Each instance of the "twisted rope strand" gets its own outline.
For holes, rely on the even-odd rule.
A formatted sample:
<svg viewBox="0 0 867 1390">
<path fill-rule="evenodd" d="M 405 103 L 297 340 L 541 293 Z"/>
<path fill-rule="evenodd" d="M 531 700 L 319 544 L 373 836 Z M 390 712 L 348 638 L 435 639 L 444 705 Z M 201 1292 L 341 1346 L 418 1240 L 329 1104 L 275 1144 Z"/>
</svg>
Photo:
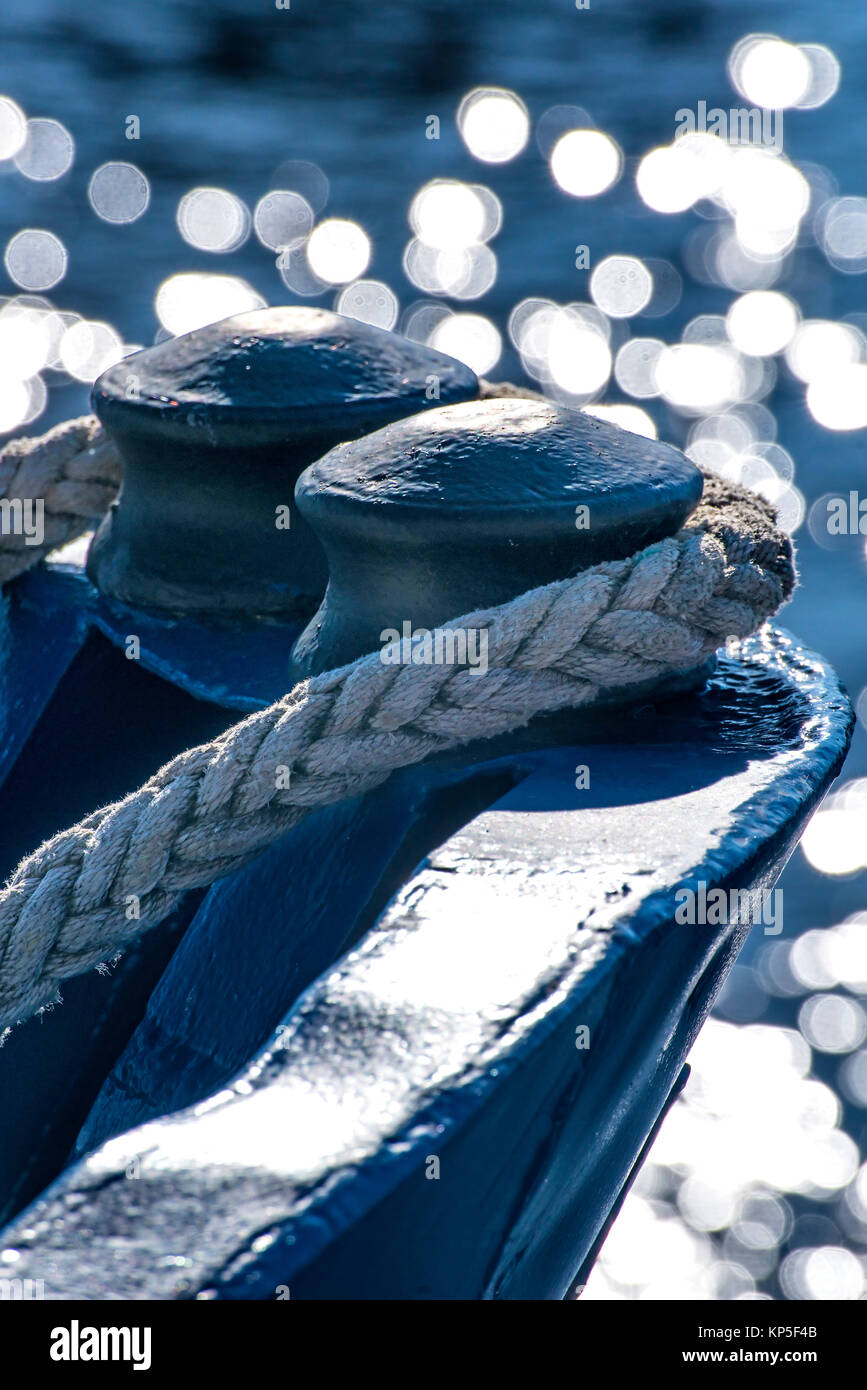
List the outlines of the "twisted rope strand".
<svg viewBox="0 0 867 1390">
<path fill-rule="evenodd" d="M 759 497 L 706 473 L 703 500 L 682 531 L 623 560 L 599 564 L 569 579 L 532 590 L 505 604 L 459 617 L 445 626 L 487 630 L 489 668 L 483 677 L 455 666 L 385 665 L 377 652 L 300 684 L 269 708 L 244 719 L 210 743 L 180 753 L 136 791 L 53 837 L 20 864 L 0 894 L 0 1027 L 15 1024 L 56 998 L 60 982 L 110 959 L 168 914 L 186 890 L 206 886 L 245 865 L 315 809 L 372 790 L 398 768 L 420 762 L 431 754 L 520 728 L 537 715 L 584 705 L 614 690 L 625 697 L 636 683 L 693 669 L 731 636 L 748 636 L 788 599 L 795 583 L 790 539 L 776 527 L 773 509 Z M 92 449 L 97 436 L 75 421 L 69 435 Z M 61 467 L 69 471 L 75 454 L 66 452 Z M 277 771 L 289 767 L 289 786 Z"/>
<path fill-rule="evenodd" d="M 104 514 L 120 489 L 121 467 L 119 456 L 95 416 L 89 415 L 62 423 L 40 437 L 14 439 L 0 448 L 0 497 L 15 505 L 42 503 L 44 534 L 37 543 L 17 525 L 13 530 L 7 521 L 15 512 L 5 507 L 0 536 L 0 584 L 4 584 L 42 560 L 50 551 L 76 538 Z"/>
</svg>

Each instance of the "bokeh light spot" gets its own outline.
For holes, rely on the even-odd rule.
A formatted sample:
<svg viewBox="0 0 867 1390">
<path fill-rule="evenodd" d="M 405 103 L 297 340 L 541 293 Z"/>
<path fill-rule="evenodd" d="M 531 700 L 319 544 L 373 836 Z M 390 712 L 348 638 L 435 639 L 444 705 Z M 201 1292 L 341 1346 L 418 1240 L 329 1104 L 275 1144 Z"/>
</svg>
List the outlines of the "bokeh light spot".
<svg viewBox="0 0 867 1390">
<path fill-rule="evenodd" d="M 336 300 L 335 308 L 338 313 L 383 329 L 392 329 L 396 323 L 399 307 L 397 298 L 388 286 L 381 282 L 369 280 L 359 280 L 343 289 Z"/>
<path fill-rule="evenodd" d="M 349 220 L 332 218 L 322 222 L 312 232 L 307 243 L 307 257 L 310 267 L 316 276 L 330 284 L 341 284 L 358 279 L 364 274 L 370 262 L 372 251 L 370 240 L 358 224 Z"/>
<path fill-rule="evenodd" d="M 10 98 L 3 95 L 0 99 L 0 160 L 7 160 L 15 156 L 23 146 L 27 135 L 27 120 L 21 108 Z"/>
<path fill-rule="evenodd" d="M 614 365 L 614 374 L 618 384 L 624 392 L 639 399 L 648 399 L 658 396 L 661 392 L 656 380 L 656 364 L 666 344 L 660 339 L 638 337 L 629 340 L 618 350 Z"/>
<path fill-rule="evenodd" d="M 66 173 L 73 163 L 75 146 L 70 132 L 57 120 L 40 118 L 27 121 L 26 139 L 14 156 L 15 164 L 19 171 L 29 179 L 40 182 L 53 181 Z"/>
<path fill-rule="evenodd" d="M 776 291 L 750 291 L 735 300 L 729 310 L 726 321 L 728 334 L 734 346 L 745 354 L 759 356 L 775 354 L 785 349 L 793 337 L 798 325 L 798 310 L 794 302 L 787 296 Z"/>
<path fill-rule="evenodd" d="M 744 379 L 738 358 L 733 350 L 718 344 L 702 342 L 688 342 L 665 348 L 658 358 L 655 375 L 660 392 L 669 404 L 687 413 L 705 414 L 737 401 L 743 396 Z"/>
<path fill-rule="evenodd" d="M 486 317 L 474 314 L 459 313 L 443 318 L 434 328 L 429 341 L 431 346 L 463 362 L 479 375 L 483 375 L 494 367 L 500 358 L 502 347 L 501 337 L 495 325 Z"/>
<path fill-rule="evenodd" d="M 773 110 L 780 110 L 795 106 L 808 94 L 812 78 L 812 68 L 809 58 L 800 47 L 772 36 L 749 36 L 736 47 L 730 60 L 730 74 L 737 89 L 749 102 Z"/>
<path fill-rule="evenodd" d="M 52 233 L 41 229 L 24 229 L 12 237 L 6 248 L 4 259 L 7 272 L 16 285 L 26 290 L 44 290 L 52 288 L 60 282 L 66 273 L 68 259 L 66 249 L 58 237 Z"/>
<path fill-rule="evenodd" d="M 256 234 L 260 242 L 273 251 L 280 252 L 296 247 L 306 240 L 313 228 L 314 214 L 312 207 L 302 195 L 292 190 L 273 189 L 260 199 L 254 211 L 253 221 Z"/>
<path fill-rule="evenodd" d="M 835 373 L 842 368 L 857 362 L 861 358 L 864 341 L 858 329 L 852 325 L 824 320 L 807 320 L 800 325 L 786 351 L 786 362 L 795 376 L 808 383 L 828 373 Z"/>
<path fill-rule="evenodd" d="M 71 377 L 83 382 L 92 382 L 105 370 L 121 359 L 123 352 L 122 340 L 111 326 L 103 322 L 82 320 L 67 329 L 61 341 L 60 350 L 60 362 Z"/>
<path fill-rule="evenodd" d="M 639 313 L 649 303 L 653 290 L 652 277 L 645 265 L 636 257 L 615 255 L 604 259 L 594 269 L 590 277 L 589 288 L 592 299 L 601 310 L 612 317 L 619 318 L 629 317 Z"/>
<path fill-rule="evenodd" d="M 834 268 L 848 274 L 860 274 L 867 270 L 867 199 L 859 196 L 829 199 L 820 209 L 815 220 L 816 235 L 828 260 Z"/>
<path fill-rule="evenodd" d="M 621 172 L 622 158 L 618 145 L 606 134 L 596 129 L 572 130 L 561 136 L 552 149 L 550 159 L 551 172 L 556 182 L 563 191 L 577 197 L 592 197 L 603 193 L 615 183 Z"/>
<path fill-rule="evenodd" d="M 829 993 L 811 996 L 801 1007 L 798 1017 L 799 1028 L 812 1047 L 819 1051 L 827 1053 L 850 1053 L 862 1044 L 867 1034 L 867 1016 L 855 1000 L 839 995 Z"/>
<path fill-rule="evenodd" d="M 246 240 L 249 234 L 251 218 L 245 204 L 228 190 L 211 187 L 199 187 L 191 190 L 181 198 L 177 211 L 177 225 L 184 240 L 199 250 L 215 253 L 228 253 L 237 250 Z"/>
<path fill-rule="evenodd" d="M 92 207 L 99 217 L 108 222 L 118 224 L 131 223 L 143 215 L 149 205 L 150 187 L 146 176 L 133 164 L 122 162 L 109 162 L 99 167 L 92 176 L 88 188 L 88 196 Z"/>
<path fill-rule="evenodd" d="M 852 874 L 867 866 L 867 779 L 858 778 L 845 783 L 839 790 L 831 793 L 809 822 L 802 837 L 801 850 L 810 865 L 819 872 L 831 876 Z"/>
<path fill-rule="evenodd" d="M 233 315 L 264 307 L 266 302 L 247 282 L 237 277 L 202 273 L 181 273 L 170 276 L 159 288 L 155 300 L 155 308 L 159 321 L 165 330 L 174 335 L 183 334 Z"/>
<path fill-rule="evenodd" d="M 861 1299 L 865 1286 L 865 1275 L 860 1262 L 853 1252 L 840 1246 L 825 1246 L 795 1250 L 787 1255 L 781 1265 L 780 1280 L 784 1294 L 789 1300 L 820 1301 L 849 1301 Z"/>
<path fill-rule="evenodd" d="M 410 206 L 409 219 L 418 239 L 429 247 L 445 251 L 461 249 L 488 239 L 500 224 L 498 215 L 492 228 L 489 209 L 478 188 L 455 180 L 435 180 L 422 187 L 414 197 Z"/>
<path fill-rule="evenodd" d="M 807 390 L 807 405 L 815 420 L 829 430 L 847 431 L 867 428 L 867 364 L 858 362 L 842 367 L 835 373 L 825 372 L 810 383 Z"/>
<path fill-rule="evenodd" d="M 841 71 L 840 63 L 831 49 L 824 45 L 805 44 L 800 46 L 802 52 L 810 64 L 810 80 L 806 91 L 797 102 L 798 109 L 814 109 L 824 104 L 835 95 L 840 85 Z"/>
<path fill-rule="evenodd" d="M 530 125 L 526 107 L 514 92 L 498 88 L 479 88 L 469 93 L 460 104 L 457 118 L 459 131 L 470 153 L 480 160 L 489 163 L 504 163 L 514 158 L 523 151 L 529 138 Z"/>
</svg>

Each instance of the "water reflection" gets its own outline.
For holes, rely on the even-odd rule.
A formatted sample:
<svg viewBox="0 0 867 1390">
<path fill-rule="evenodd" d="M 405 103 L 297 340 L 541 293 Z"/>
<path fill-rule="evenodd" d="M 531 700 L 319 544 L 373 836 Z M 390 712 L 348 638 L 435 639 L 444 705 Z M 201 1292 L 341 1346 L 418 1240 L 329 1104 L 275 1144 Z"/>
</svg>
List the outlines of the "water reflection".
<svg viewBox="0 0 867 1390">
<path fill-rule="evenodd" d="M 470 153 L 484 162 L 503 163 L 513 159 L 524 150 L 529 138 L 530 122 L 526 106 L 516 93 L 498 88 L 479 88 L 471 92 L 463 99 L 458 110 L 457 122 L 460 133 Z"/>
<path fill-rule="evenodd" d="M 824 45 L 810 44 L 793 44 L 769 35 L 749 34 L 737 43 L 729 56 L 728 71 L 734 87 L 749 101 L 765 108 L 777 110 L 794 107 L 801 109 L 814 109 L 831 99 L 837 90 L 840 80 L 840 64 L 831 50 Z"/>
<path fill-rule="evenodd" d="M 802 319 L 796 296 L 772 287 L 798 250 L 805 225 L 830 266 L 848 274 L 867 269 L 867 198 L 838 196 L 832 177 L 818 165 L 799 167 L 779 148 L 763 144 L 763 127 L 739 124 L 736 129 L 691 129 L 639 157 L 636 174 L 637 193 L 650 211 L 668 216 L 692 209 L 705 221 L 684 242 L 685 259 L 699 280 L 736 292 L 715 336 L 699 338 L 690 324 L 678 342 L 621 335 L 613 346 L 607 321 L 670 312 L 680 295 L 680 277 L 672 265 L 617 251 L 592 266 L 588 291 L 604 322 L 587 315 L 587 307 L 546 303 L 517 331 L 524 299 L 510 317 L 509 331 L 526 371 L 559 400 L 577 406 L 598 401 L 611 380 L 637 400 L 661 400 L 676 416 L 712 416 L 763 400 L 775 389 L 779 357 L 804 385 L 806 406 L 817 423 L 833 432 L 867 427 L 867 368 L 863 334 L 854 324 Z M 243 247 L 254 229 L 261 248 L 275 256 L 278 279 L 296 296 L 319 298 L 338 288 L 334 303 L 371 322 L 394 325 L 399 298 L 392 288 L 352 290 L 366 275 L 376 251 L 369 232 L 354 219 L 335 215 L 316 221 L 329 197 L 328 177 L 310 161 L 290 160 L 283 163 L 251 212 L 243 199 L 225 187 L 193 186 L 178 201 L 176 220 L 180 239 L 196 250 L 227 256 Z M 483 299 L 497 284 L 500 267 L 490 242 L 502 227 L 503 204 L 491 188 L 440 176 L 422 185 L 409 201 L 408 216 L 414 234 L 402 257 L 405 277 L 422 294 L 459 301 Z M 763 109 L 813 109 L 831 98 L 839 85 L 839 64 L 829 49 L 750 33 L 736 44 L 728 60 L 734 90 Z M 569 196 L 589 200 L 607 192 L 622 174 L 624 156 L 616 140 L 578 107 L 553 107 L 542 114 L 535 134 L 556 185 Z M 521 94 L 502 87 L 477 87 L 466 92 L 455 113 L 456 127 L 470 156 L 494 167 L 525 154 L 533 126 Z M 265 300 L 240 277 L 180 271 L 162 282 L 154 298 L 161 329 L 174 334 Z M 0 157 L 28 180 L 60 180 L 74 160 L 75 145 L 64 124 L 52 117 L 29 118 L 15 100 L 0 97 Z M 3 257 L 8 273 L 20 290 L 43 293 L 61 284 L 67 269 L 67 250 L 55 231 L 27 226 L 10 238 Z M 148 177 L 133 163 L 111 160 L 92 171 L 87 192 L 92 212 L 107 223 L 126 224 L 146 215 L 152 198 Z M 501 357 L 502 331 L 488 314 L 451 312 L 427 315 L 428 336 L 468 362 L 492 371 Z M 4 421 L 33 419 L 34 393 L 7 391 Z M 743 479 L 768 483 L 765 470 L 741 469 Z"/>
<path fill-rule="evenodd" d="M 238 277 L 191 272 L 172 275 L 158 288 L 155 301 L 156 314 L 162 327 L 171 335 L 183 334 L 226 317 L 265 306 L 265 301 L 248 283 Z"/>
<path fill-rule="evenodd" d="M 26 290 L 42 291 L 54 288 L 63 278 L 66 272 L 68 261 L 67 251 L 61 239 L 47 230 L 27 228 L 20 231 L 11 238 L 5 250 L 4 263 L 7 273 L 16 286 Z"/>
<path fill-rule="evenodd" d="M 74 157 L 74 142 L 68 130 L 57 120 L 40 118 L 27 121 L 24 139 L 13 155 L 16 169 L 27 178 L 39 182 L 49 182 L 60 178 L 71 168 Z"/>
<path fill-rule="evenodd" d="M 615 141 L 606 133 L 595 130 L 572 130 L 561 136 L 552 149 L 550 157 L 551 173 L 561 189 L 575 197 L 593 197 L 607 191 L 618 179 L 622 165 L 621 153 Z"/>
<path fill-rule="evenodd" d="M 122 162 L 109 162 L 99 167 L 92 175 L 88 188 L 88 196 L 91 206 L 100 218 L 110 223 L 121 224 L 135 221 L 146 212 L 150 199 L 150 185 L 145 175 L 133 164 Z"/>
<path fill-rule="evenodd" d="M 706 1024 L 691 1054 L 692 1073 L 684 1093 L 666 1119 L 653 1150 L 588 1282 L 583 1298 L 699 1299 L 768 1297 L 781 1284 L 786 1298 L 859 1297 L 866 1286 L 859 1258 L 842 1247 L 842 1230 L 829 1220 L 823 1230 L 836 1232 L 840 1245 L 825 1246 L 822 1260 L 813 1259 L 818 1251 L 786 1248 L 797 1243 L 796 1198 L 844 1204 L 851 1193 L 859 1200 L 864 1184 L 857 1144 L 840 1128 L 841 1108 L 833 1089 L 812 1076 L 812 1050 L 802 1032 L 759 1024 L 740 1026 L 714 1018 Z M 826 1023 L 839 1043 L 839 1027 Z M 827 994 L 824 1001 L 847 1002 Z M 856 1046 L 854 1028 L 846 1036 Z"/>
<path fill-rule="evenodd" d="M 387 330 L 395 327 L 399 311 L 399 305 L 396 297 L 390 288 L 384 283 L 371 280 L 359 280 L 345 288 L 338 297 L 335 306 L 338 313 Z"/>
<path fill-rule="evenodd" d="M 521 369 L 546 395 L 647 436 L 677 437 L 694 460 L 773 499 L 789 532 L 801 526 L 810 490 L 810 538 L 826 544 L 815 495 L 799 472 L 784 413 L 791 403 L 826 442 L 867 427 L 867 339 L 858 317 L 841 318 L 839 284 L 867 271 L 867 198 L 837 183 L 844 156 L 836 150 L 834 171 L 761 142 L 762 125 L 720 133 L 697 129 L 678 136 L 640 120 L 611 133 L 588 110 L 521 93 L 520 64 L 512 64 L 511 87 L 463 85 L 424 90 L 444 129 L 378 223 L 361 198 L 354 205 L 328 155 L 347 145 L 378 193 L 382 170 L 366 154 L 367 130 L 335 126 L 334 143 L 311 143 L 322 163 L 284 155 L 305 153 L 304 130 L 273 144 L 263 175 L 240 193 L 205 181 L 239 182 L 239 159 L 264 133 L 255 86 L 230 88 L 234 105 L 219 159 L 202 157 L 210 108 L 153 103 L 164 147 L 161 164 L 85 155 L 89 135 L 66 106 L 32 116 L 11 96 L 0 96 L 0 180 L 18 212 L 3 251 L 11 293 L 0 305 L 0 432 L 37 425 L 60 395 L 53 419 L 69 413 L 63 389 L 92 379 L 131 348 L 119 326 L 122 300 L 69 307 L 69 272 L 91 241 L 131 279 L 128 225 L 153 226 L 162 199 L 176 215 L 171 244 L 148 285 L 154 320 L 135 336 L 169 336 L 288 297 L 312 298 L 455 355 L 483 373 Z M 612 1235 L 585 1297 L 823 1298 L 864 1296 L 862 1252 L 867 1249 L 867 1175 L 841 1107 L 867 1111 L 865 1024 L 867 914 L 832 911 L 830 926 L 766 944 L 737 967 L 693 1053 L 694 1073 Z M 733 99 L 785 116 L 797 134 L 841 88 L 841 64 L 829 47 L 749 32 L 727 56 Z M 798 859 L 830 892 L 867 869 L 867 795 L 856 777 L 830 796 L 808 827 Z M 270 45 L 249 45 L 257 21 L 215 20 L 214 33 L 177 12 L 148 38 L 161 64 L 182 61 L 244 74 L 269 61 Z M 528 233 L 532 184 L 517 177 L 537 165 L 571 220 Z M 430 80 L 432 48 L 456 82 L 464 68 L 464 45 L 426 28 L 417 82 Z M 867 688 L 856 670 L 860 720 L 867 725 Z M 393 246 L 405 251 L 382 264 L 385 219 Z M 219 259 L 240 253 L 244 276 Z M 180 109 L 190 128 L 173 128 Z"/>
</svg>

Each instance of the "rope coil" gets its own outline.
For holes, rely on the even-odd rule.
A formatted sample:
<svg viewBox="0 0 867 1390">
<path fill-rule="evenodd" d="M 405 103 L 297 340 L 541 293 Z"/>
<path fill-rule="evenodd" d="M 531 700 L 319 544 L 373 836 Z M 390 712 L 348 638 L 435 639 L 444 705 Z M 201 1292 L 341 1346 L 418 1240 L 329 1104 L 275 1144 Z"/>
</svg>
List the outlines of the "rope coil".
<svg viewBox="0 0 867 1390">
<path fill-rule="evenodd" d="M 60 982 L 111 959 L 167 916 L 186 890 L 203 887 L 247 864 L 315 809 L 374 789 L 396 769 L 420 762 L 430 755 L 520 728 L 538 715 L 587 704 L 614 690 L 627 699 L 631 686 L 692 670 L 730 638 L 749 636 L 790 597 L 795 581 L 792 547 L 768 502 L 707 472 L 702 501 L 681 531 L 620 561 L 601 563 L 569 579 L 531 590 L 504 604 L 457 618 L 443 627 L 486 629 L 489 663 L 483 679 L 459 666 L 385 665 L 377 652 L 303 682 L 276 703 L 236 724 L 212 742 L 182 752 L 137 790 L 48 840 L 20 864 L 0 893 L 0 1028 L 22 1021 L 56 998 Z M 116 457 L 90 416 L 31 441 L 17 441 L 0 453 L 0 476 L 8 490 L 41 479 L 46 492 L 68 480 L 83 491 L 51 493 L 71 510 L 50 512 L 68 529 L 84 530 L 83 510 L 112 489 Z M 0 538 L 0 576 L 19 573 L 37 558 Z M 137 903 L 138 918 L 126 915 L 131 899 Z M 277 770 L 290 768 L 289 786 Z"/>
</svg>

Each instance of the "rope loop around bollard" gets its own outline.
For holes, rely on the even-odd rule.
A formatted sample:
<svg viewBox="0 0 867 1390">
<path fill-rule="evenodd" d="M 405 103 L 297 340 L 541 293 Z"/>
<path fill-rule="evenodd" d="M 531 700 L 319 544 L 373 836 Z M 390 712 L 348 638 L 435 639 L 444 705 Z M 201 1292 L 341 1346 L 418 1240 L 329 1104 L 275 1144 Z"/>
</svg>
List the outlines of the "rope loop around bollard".
<svg viewBox="0 0 867 1390">
<path fill-rule="evenodd" d="M 11 1026 L 58 999 L 59 983 L 110 960 L 166 917 L 186 890 L 204 887 L 246 865 L 313 810 L 372 790 L 398 768 L 417 764 L 431 755 L 518 729 L 539 715 L 594 703 L 603 693 L 629 699 L 630 689 L 696 669 L 729 638 L 750 636 L 788 600 L 796 583 L 792 544 L 765 500 L 706 471 L 702 500 L 681 531 L 622 560 L 603 563 L 494 607 L 457 617 L 443 627 L 486 632 L 485 677 L 463 666 L 392 663 L 376 652 L 299 684 L 267 709 L 242 720 L 211 742 L 180 753 L 133 793 L 51 838 L 20 864 L 0 893 L 0 1028 Z M 0 452 L 0 490 L 10 506 L 38 486 L 49 522 L 42 545 L 25 546 L 20 535 L 0 537 L 0 578 L 11 579 L 92 523 L 114 497 L 119 481 L 119 462 L 93 416 L 59 426 L 39 439 L 15 441 Z"/>
</svg>

